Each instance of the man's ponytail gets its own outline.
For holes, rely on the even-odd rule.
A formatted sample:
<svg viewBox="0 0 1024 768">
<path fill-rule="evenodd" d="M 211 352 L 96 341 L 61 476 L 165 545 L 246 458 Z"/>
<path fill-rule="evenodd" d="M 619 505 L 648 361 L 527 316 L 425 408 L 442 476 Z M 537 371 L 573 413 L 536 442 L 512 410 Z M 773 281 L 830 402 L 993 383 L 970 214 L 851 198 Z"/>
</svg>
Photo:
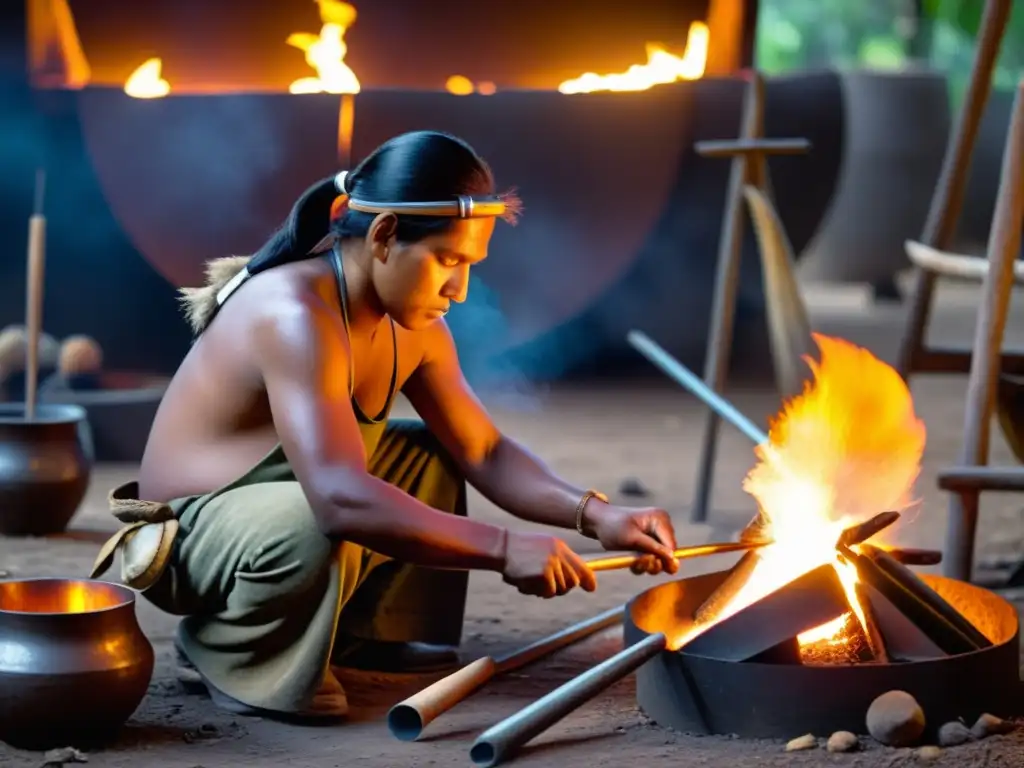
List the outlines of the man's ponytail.
<svg viewBox="0 0 1024 768">
<path fill-rule="evenodd" d="M 309 258 L 311 251 L 329 232 L 332 204 L 339 193 L 333 176 L 322 180 L 310 187 L 298 198 L 285 222 L 252 257 L 247 264 L 247 270 L 250 275 L 281 265 Z"/>
<path fill-rule="evenodd" d="M 179 297 L 194 333 L 197 337 L 209 324 L 226 298 L 250 276 L 271 268 L 311 257 L 311 252 L 329 232 L 332 204 L 338 195 L 333 176 L 314 184 L 299 197 L 286 220 L 252 257 L 232 256 L 213 260 L 206 265 L 206 283 L 201 288 L 183 288 L 179 290 Z"/>
</svg>

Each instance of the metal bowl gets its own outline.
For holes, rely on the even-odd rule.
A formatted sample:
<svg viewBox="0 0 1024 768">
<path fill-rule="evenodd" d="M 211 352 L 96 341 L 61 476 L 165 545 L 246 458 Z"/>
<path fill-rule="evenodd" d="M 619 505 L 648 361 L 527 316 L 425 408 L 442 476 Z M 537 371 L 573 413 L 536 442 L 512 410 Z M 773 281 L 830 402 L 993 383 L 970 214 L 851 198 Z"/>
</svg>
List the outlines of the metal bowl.
<svg viewBox="0 0 1024 768">
<path fill-rule="evenodd" d="M 46 749 L 63 746 L 94 747 L 113 739 L 144 698 L 154 669 L 154 650 L 138 624 L 135 610 L 136 594 L 126 587 L 102 581 L 56 578 L 0 580 L 0 740 L 21 749 Z"/>
</svg>

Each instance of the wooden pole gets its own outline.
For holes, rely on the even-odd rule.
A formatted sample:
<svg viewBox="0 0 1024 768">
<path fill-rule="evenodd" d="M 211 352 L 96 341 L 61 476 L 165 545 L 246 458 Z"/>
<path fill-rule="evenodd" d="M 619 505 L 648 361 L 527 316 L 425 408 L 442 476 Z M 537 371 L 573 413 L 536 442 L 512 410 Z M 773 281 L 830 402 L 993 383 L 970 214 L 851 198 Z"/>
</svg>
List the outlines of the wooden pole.
<svg viewBox="0 0 1024 768">
<path fill-rule="evenodd" d="M 987 0 L 980 31 L 975 59 L 963 105 L 948 146 L 939 180 L 936 186 L 920 243 L 944 251 L 950 250 L 960 214 L 973 150 L 988 97 L 996 60 L 1011 8 L 1012 0 Z M 914 285 L 896 366 L 900 374 L 906 379 L 922 366 L 922 359 L 929 355 L 924 348 L 937 274 L 931 270 L 916 268 Z"/>
<path fill-rule="evenodd" d="M 1000 366 L 1002 345 L 1014 276 L 1014 263 L 1020 251 L 1022 226 L 1024 222 L 1024 80 L 1018 86 L 1004 152 L 1000 183 L 988 246 L 987 256 L 991 266 L 983 282 L 965 402 L 964 435 L 958 465 L 963 466 L 981 466 L 987 464 L 992 414 Z M 951 496 L 947 525 L 945 575 L 968 581 L 972 573 L 974 544 L 979 508 L 979 488 L 965 488 Z"/>
<path fill-rule="evenodd" d="M 764 157 L 745 153 L 733 158 L 719 247 L 710 333 L 705 363 L 704 380 L 716 393 L 723 390 L 727 374 L 732 345 L 736 299 L 739 282 L 742 251 L 744 206 L 743 189 L 746 184 L 755 184 L 763 179 Z M 692 522 L 706 522 L 708 514 L 720 423 L 718 415 L 710 410 L 705 421 L 697 479 L 697 487 L 691 517 Z M 739 140 L 749 140 L 763 138 L 764 82 L 760 73 L 753 71 L 748 85 Z"/>
<path fill-rule="evenodd" d="M 27 348 L 26 353 L 25 420 L 33 420 L 35 415 L 38 384 L 39 350 L 41 332 L 44 276 L 46 219 L 43 213 L 43 203 L 45 191 L 45 172 L 41 169 L 37 171 L 34 209 L 29 221 L 27 264 L 26 309 L 25 319 Z"/>
</svg>

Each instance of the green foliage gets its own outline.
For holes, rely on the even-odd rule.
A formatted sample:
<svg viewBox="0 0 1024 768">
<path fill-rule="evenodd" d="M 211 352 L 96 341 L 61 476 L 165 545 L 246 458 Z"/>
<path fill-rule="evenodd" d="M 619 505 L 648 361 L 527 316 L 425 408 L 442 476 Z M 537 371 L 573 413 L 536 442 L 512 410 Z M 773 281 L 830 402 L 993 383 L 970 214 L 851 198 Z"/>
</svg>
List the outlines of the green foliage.
<svg viewBox="0 0 1024 768">
<path fill-rule="evenodd" d="M 914 20 L 912 0 L 761 0 L 756 38 L 756 65 L 768 74 L 818 67 L 898 69 L 917 59 L 948 75 L 953 103 L 957 104 L 966 84 L 973 61 L 985 4 L 984 0 L 921 0 L 922 17 Z M 1013 88 L 1024 74 L 1024 0 L 1014 2 L 1007 30 L 1000 51 L 993 83 L 995 88 Z"/>
</svg>

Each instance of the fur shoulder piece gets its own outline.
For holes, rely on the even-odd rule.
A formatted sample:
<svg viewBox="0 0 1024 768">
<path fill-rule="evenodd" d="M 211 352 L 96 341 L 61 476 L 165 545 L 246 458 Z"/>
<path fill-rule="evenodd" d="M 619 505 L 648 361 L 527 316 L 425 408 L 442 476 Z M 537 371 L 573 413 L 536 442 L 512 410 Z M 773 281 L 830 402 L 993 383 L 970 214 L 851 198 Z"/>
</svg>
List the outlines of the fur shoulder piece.
<svg viewBox="0 0 1024 768">
<path fill-rule="evenodd" d="M 200 335 L 212 318 L 217 309 L 217 294 L 250 260 L 250 256 L 229 256 L 208 261 L 206 267 L 206 284 L 198 288 L 179 288 L 179 298 L 195 336 Z"/>
</svg>

